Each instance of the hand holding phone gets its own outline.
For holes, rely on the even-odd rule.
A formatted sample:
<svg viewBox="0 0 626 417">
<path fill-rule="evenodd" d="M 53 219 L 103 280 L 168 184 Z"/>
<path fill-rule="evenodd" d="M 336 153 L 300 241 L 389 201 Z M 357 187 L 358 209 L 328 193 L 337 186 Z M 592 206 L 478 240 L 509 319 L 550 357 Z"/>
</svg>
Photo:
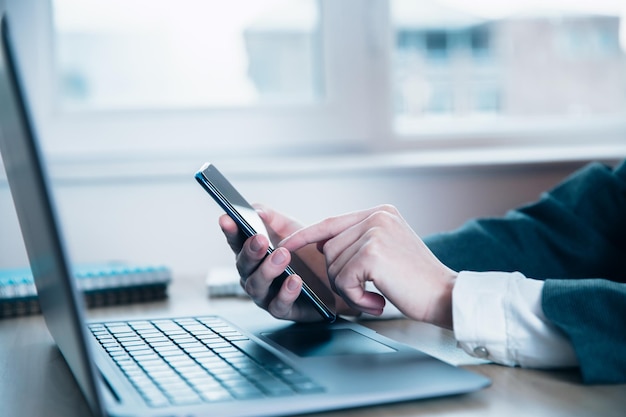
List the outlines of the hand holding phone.
<svg viewBox="0 0 626 417">
<path fill-rule="evenodd" d="M 196 180 L 211 196 L 214 200 L 235 222 L 247 238 L 259 233 L 265 235 L 269 239 L 269 235 L 262 220 L 255 210 L 220 172 L 215 166 L 206 162 L 195 175 Z M 301 297 L 306 298 L 320 314 L 325 321 L 332 322 L 336 321 L 336 315 L 312 290 L 306 283 L 302 281 Z M 285 279 L 290 275 L 297 274 L 289 265 L 286 270 L 275 280 L 271 287 L 276 290 L 280 287 Z M 274 250 L 271 244 L 266 255 L 271 254 Z"/>
</svg>

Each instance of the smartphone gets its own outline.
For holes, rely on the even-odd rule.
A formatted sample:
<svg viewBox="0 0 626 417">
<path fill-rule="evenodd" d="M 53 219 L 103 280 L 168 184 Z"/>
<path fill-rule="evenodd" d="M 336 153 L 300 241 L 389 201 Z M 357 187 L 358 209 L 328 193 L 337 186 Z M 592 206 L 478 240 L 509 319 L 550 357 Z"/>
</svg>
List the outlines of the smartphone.
<svg viewBox="0 0 626 417">
<path fill-rule="evenodd" d="M 195 175 L 196 180 L 211 196 L 215 201 L 236 223 L 247 238 L 259 233 L 264 235 L 269 239 L 269 235 L 262 220 L 255 210 L 213 164 L 205 163 Z M 312 290 L 307 284 L 303 281 L 300 295 L 313 305 L 325 321 L 333 323 L 336 319 L 336 315 Z M 288 276 L 296 273 L 290 265 L 272 284 L 272 290 L 277 291 Z M 272 253 L 274 249 L 271 243 L 266 256 Z"/>
</svg>

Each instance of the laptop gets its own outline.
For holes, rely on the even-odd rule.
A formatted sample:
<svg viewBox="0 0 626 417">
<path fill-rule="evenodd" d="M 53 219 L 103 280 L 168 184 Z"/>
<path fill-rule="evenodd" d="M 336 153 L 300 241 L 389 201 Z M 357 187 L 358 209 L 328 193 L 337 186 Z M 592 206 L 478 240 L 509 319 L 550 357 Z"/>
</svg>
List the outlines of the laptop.
<svg viewBox="0 0 626 417">
<path fill-rule="evenodd" d="M 43 316 L 48 329 L 78 384 L 94 416 L 149 416 L 198 415 L 239 416 L 290 415 L 468 393 L 490 385 L 487 378 L 447 364 L 410 347 L 384 337 L 357 323 L 340 319 L 333 323 L 298 324 L 277 320 L 268 320 L 271 324 L 258 327 L 245 322 L 233 323 L 217 316 L 163 318 L 106 322 L 86 322 L 82 298 L 72 279 L 71 266 L 55 211 L 52 192 L 12 50 L 7 18 L 1 20 L 2 46 L 0 57 L 0 149 L 38 293 Z"/>
</svg>

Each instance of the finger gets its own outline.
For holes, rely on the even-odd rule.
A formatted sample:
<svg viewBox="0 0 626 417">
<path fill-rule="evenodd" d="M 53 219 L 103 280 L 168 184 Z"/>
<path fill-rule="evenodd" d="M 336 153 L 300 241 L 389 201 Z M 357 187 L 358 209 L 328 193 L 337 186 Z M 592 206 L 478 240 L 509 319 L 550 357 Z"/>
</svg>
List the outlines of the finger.
<svg viewBox="0 0 626 417">
<path fill-rule="evenodd" d="M 359 252 L 371 259 L 379 258 L 384 248 L 384 236 L 394 232 L 398 226 L 399 217 L 386 211 L 378 211 L 373 213 L 362 221 L 347 229 L 339 235 L 327 242 L 322 250 L 327 261 L 327 269 L 330 276 L 335 276 L 346 264 L 350 260 Z M 373 261 L 370 260 L 369 271 Z"/>
<path fill-rule="evenodd" d="M 227 215 L 225 214 L 220 216 L 218 221 L 221 229 L 225 236 L 230 247 L 233 252 L 238 253 L 241 249 L 245 239 L 245 236 L 241 232 L 236 223 Z"/>
<path fill-rule="evenodd" d="M 395 215 L 387 211 L 377 211 L 359 223 L 349 228 L 338 236 L 328 241 L 324 249 L 324 253 L 327 260 L 327 270 L 333 288 L 351 307 L 370 314 L 381 314 L 385 304 L 384 298 L 378 294 L 365 291 L 365 282 L 374 281 L 378 273 L 375 268 L 377 264 L 376 259 L 381 257 L 385 247 L 381 239 L 381 230 L 383 234 L 394 231 L 399 218 Z"/>
<path fill-rule="evenodd" d="M 300 222 L 290 217 L 261 205 L 255 205 L 257 212 L 267 227 L 272 242 L 275 243 L 279 242 L 287 236 L 302 228 L 303 226 Z"/>
<path fill-rule="evenodd" d="M 275 216 L 274 217 L 275 212 L 270 208 L 262 204 L 257 203 L 253 203 L 252 205 L 256 212 L 266 225 L 271 225 L 272 221 L 273 221 Z"/>
<path fill-rule="evenodd" d="M 334 283 L 337 293 L 340 294 L 349 306 L 362 312 L 374 315 L 378 315 L 382 314 L 385 304 L 385 300 L 383 296 L 379 294 L 371 292 L 365 290 L 364 285 L 368 278 L 356 276 L 355 271 L 363 270 L 361 266 L 355 265 L 361 262 L 361 257 L 357 255 L 355 259 L 354 257 L 335 278 Z"/>
<path fill-rule="evenodd" d="M 344 270 L 350 261 L 358 252 L 361 246 L 360 242 L 367 239 L 361 239 L 359 232 L 349 233 L 355 228 L 351 228 L 346 233 L 348 236 L 341 235 L 341 240 L 338 238 L 328 241 L 324 248 L 324 254 L 326 261 L 326 265 L 328 276 L 334 291 L 337 291 L 336 286 L 336 279 L 340 272 Z"/>
<path fill-rule="evenodd" d="M 236 264 L 237 269 L 240 275 L 244 280 L 257 269 L 262 260 L 265 258 L 269 246 L 269 242 L 266 236 L 262 235 L 255 235 L 245 241 L 242 248 L 237 255 Z"/>
<path fill-rule="evenodd" d="M 327 240 L 324 240 L 316 243 L 316 247 L 319 252 L 323 254 L 324 252 L 324 245 L 326 244 Z"/>
<path fill-rule="evenodd" d="M 331 239 L 347 229 L 362 221 L 377 211 L 397 211 L 392 206 L 384 205 L 369 209 L 350 213 L 334 217 L 328 218 L 317 223 L 298 230 L 280 242 L 278 246 L 284 247 L 293 252 L 311 243 L 315 243 Z"/>
<path fill-rule="evenodd" d="M 271 301 L 268 297 L 270 293 L 270 287 L 275 278 L 281 275 L 288 265 L 291 258 L 289 252 L 283 248 L 279 248 L 263 260 L 254 271 L 250 274 L 245 282 L 244 289 L 257 305 L 266 309 Z"/>
<path fill-rule="evenodd" d="M 346 297 L 346 301 L 350 307 L 358 311 L 372 315 L 379 316 L 383 313 L 386 302 L 383 296 L 379 294 L 371 292 L 365 291 L 359 296 L 359 298 L 354 301 L 351 300 L 347 294 Z"/>
<path fill-rule="evenodd" d="M 302 285 L 302 281 L 300 277 L 296 275 L 289 275 L 283 283 L 280 290 L 272 301 L 268 304 L 268 312 L 273 316 L 280 319 L 297 319 L 298 314 L 296 305 L 296 301 L 300 293 Z"/>
</svg>

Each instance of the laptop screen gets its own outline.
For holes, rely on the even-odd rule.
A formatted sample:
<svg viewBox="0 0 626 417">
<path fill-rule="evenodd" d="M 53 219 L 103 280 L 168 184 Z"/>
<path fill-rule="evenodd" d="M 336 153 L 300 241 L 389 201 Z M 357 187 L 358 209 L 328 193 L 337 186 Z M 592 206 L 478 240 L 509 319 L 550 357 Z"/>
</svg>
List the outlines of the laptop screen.
<svg viewBox="0 0 626 417">
<path fill-rule="evenodd" d="M 93 412 L 97 415 L 102 414 L 100 397 L 95 382 L 95 370 L 87 348 L 85 330 L 83 326 L 82 307 L 83 299 L 79 297 L 71 276 L 57 222 L 53 203 L 33 124 L 31 122 L 27 101 L 21 84 L 13 51 L 6 16 L 1 19 L 2 45 L 0 59 L 0 150 L 38 294 L 40 306 L 48 328 L 86 397 Z"/>
</svg>

